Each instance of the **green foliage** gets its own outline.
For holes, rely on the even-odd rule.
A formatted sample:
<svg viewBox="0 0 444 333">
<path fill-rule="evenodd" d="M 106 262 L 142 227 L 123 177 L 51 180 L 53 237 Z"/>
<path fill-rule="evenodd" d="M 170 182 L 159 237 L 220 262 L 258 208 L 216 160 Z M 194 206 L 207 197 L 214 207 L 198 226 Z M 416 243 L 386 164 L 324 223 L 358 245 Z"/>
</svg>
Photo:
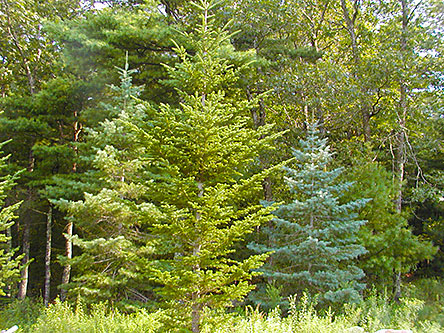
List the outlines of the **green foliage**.
<svg viewBox="0 0 444 333">
<path fill-rule="evenodd" d="M 21 332 L 51 332 L 55 333 L 70 332 L 142 332 L 158 332 L 162 325 L 165 316 L 160 311 L 149 314 L 142 310 L 129 314 L 125 314 L 113 309 L 107 303 L 98 303 L 88 309 L 80 300 L 74 306 L 67 303 L 63 303 L 58 300 L 51 304 L 46 309 L 41 302 L 37 302 L 30 299 L 22 301 L 16 301 L 1 309 L 0 310 L 0 329 L 7 329 L 15 325 L 19 326 Z"/>
<path fill-rule="evenodd" d="M 30 331 L 31 326 L 35 323 L 44 310 L 43 304 L 39 301 L 29 298 L 22 300 L 16 300 L 0 308 L 0 329 L 8 329 L 15 325 L 19 326 L 21 330 L 26 331 L 24 332 Z"/>
<path fill-rule="evenodd" d="M 210 22 L 209 4 L 203 2 L 202 23 L 193 35 L 185 35 L 197 53 L 189 54 L 182 45 L 174 48 L 181 62 L 174 67 L 167 67 L 170 76 L 169 83 L 175 87 L 182 101 L 179 107 L 163 104 L 158 107 L 142 101 L 137 105 L 132 102 L 123 106 L 117 118 L 103 123 L 103 137 L 114 139 L 97 152 L 95 164 L 103 173 L 104 188 L 97 194 L 86 194 L 83 202 L 60 202 L 61 207 L 65 204 L 72 218 L 84 231 L 85 239 L 74 238 L 74 243 L 82 248 L 83 254 L 72 261 L 82 273 L 73 280 L 72 288 L 91 298 L 112 298 L 118 302 L 153 300 L 153 290 L 181 321 L 180 326 L 187 326 L 191 315 L 195 331 L 204 307 L 217 308 L 232 306 L 232 301 L 241 300 L 253 288 L 249 282 L 256 273 L 251 271 L 260 266 L 267 255 L 256 255 L 241 259 L 233 257 L 235 244 L 254 231 L 256 227 L 269 220 L 272 207 L 264 207 L 257 202 L 262 180 L 273 170 L 255 173 L 255 161 L 260 152 L 270 147 L 270 143 L 278 136 L 269 134 L 271 126 L 265 126 L 258 130 L 249 128 L 249 112 L 258 102 L 245 100 L 236 86 L 239 70 L 227 60 L 227 52 L 235 54 L 229 43 L 229 37 L 224 31 L 213 27 Z M 248 64 L 243 64 L 240 69 L 245 69 Z"/>
<path fill-rule="evenodd" d="M 8 231 L 14 223 L 15 213 L 21 203 L 6 206 L 5 201 L 8 193 L 15 184 L 14 181 L 17 177 L 17 175 L 0 176 L 0 296 L 4 296 L 11 291 L 6 291 L 6 289 L 11 289 L 12 285 L 18 280 L 19 274 L 19 266 L 22 256 L 15 256 L 16 250 L 11 248 L 11 237 Z M 4 172 L 8 156 L 4 157 L 0 156 L 0 172 Z M 5 143 L 0 144 L 0 145 L 0 150 L 1 148 Z"/>
<path fill-rule="evenodd" d="M 444 290 L 442 278 L 437 278 L 422 278 L 412 281 L 407 287 L 406 295 L 412 298 L 416 298 L 423 301 L 424 305 L 419 312 L 418 315 L 419 320 L 426 321 L 437 322 L 444 328 L 444 298 L 443 300 Z"/>
<path fill-rule="evenodd" d="M 137 68 L 137 73 L 134 73 L 135 84 L 144 86 L 142 96 L 150 100 L 161 101 L 166 99 L 171 100 L 175 98 L 173 91 L 168 87 L 160 83 L 166 77 L 166 72 L 162 64 L 173 64 L 176 60 L 172 51 L 172 38 L 177 39 L 178 35 L 176 30 L 177 26 L 171 25 L 167 17 L 158 10 L 158 1 L 144 1 L 144 3 L 136 6 L 108 6 L 100 10 L 89 10 L 84 13 L 84 19 L 67 20 L 49 23 L 47 27 L 53 38 L 59 41 L 63 45 L 64 59 L 66 71 L 75 75 L 78 79 L 91 83 L 103 92 L 107 84 L 119 82 L 114 69 L 128 53 L 128 61 L 131 68 Z M 96 95 L 95 98 L 102 100 L 105 96 Z"/>
<path fill-rule="evenodd" d="M 242 298 L 257 280 L 249 270 L 260 265 L 269 250 L 276 251 L 269 263 L 288 281 L 280 284 L 272 275 L 260 291 L 270 307 L 288 304 L 286 296 L 316 283 L 324 294 L 348 268 L 346 263 L 356 259 L 358 269 L 342 281 L 346 290 L 351 283 L 353 298 L 362 286 L 355 281 L 364 269 L 367 283 L 381 290 L 392 285 L 393 273 L 435 276 L 444 272 L 443 139 L 442 103 L 443 91 L 443 6 L 440 0 L 402 1 L 305 0 L 301 1 L 244 0 L 194 4 L 183 0 L 105 0 L 101 1 L 65 0 L 0 0 L 0 110 L 0 142 L 12 139 L 3 149 L 10 155 L 0 177 L 26 168 L 13 186 L 13 175 L 0 178 L 0 292 L 15 293 L 6 287 L 18 272 L 13 248 L 24 245 L 30 230 L 31 256 L 36 258 L 29 280 L 29 290 L 40 294 L 43 280 L 44 219 L 50 201 L 58 204 L 54 214 L 52 250 L 62 254 L 64 210 L 76 224 L 75 251 L 72 293 L 82 292 L 88 302 L 110 299 L 127 309 L 156 306 L 157 301 L 183 311 L 175 317 L 179 323 L 192 312 L 205 312 L 202 307 L 220 308 Z M 338 210 L 365 197 L 372 200 L 359 210 L 359 219 L 368 221 L 356 235 L 358 221 L 353 220 L 354 227 L 332 241 L 285 223 L 287 207 L 309 205 L 314 194 L 293 193 L 291 203 L 280 173 L 277 177 L 269 170 L 258 172 L 289 158 L 293 139 L 306 129 L 305 122 L 315 120 L 340 157 L 333 163 L 347 167 L 347 175 L 332 182 L 337 186 L 344 180 L 355 181 L 348 189 L 336 187 Z M 293 245 L 307 235 L 320 242 L 318 257 L 327 257 L 339 243 L 357 245 L 341 260 L 333 255 L 328 265 L 337 268 L 336 274 L 316 278 L 306 275 L 304 283 L 290 283 L 289 276 L 311 271 L 301 266 L 296 274 L 288 262 L 312 260 L 308 246 L 293 249 L 297 256 L 285 259 Z M 256 204 L 263 195 L 267 200 L 286 201 L 274 222 L 267 222 L 272 208 Z M 258 256 L 249 257 L 248 242 L 265 240 Z M 61 266 L 53 263 L 53 287 L 57 284 Z M 252 230 L 268 224 L 270 236 Z M 118 72 L 114 70 L 127 53 L 126 67 Z M 201 16 L 198 12 L 209 9 L 215 15 Z M 269 135 L 286 130 L 289 136 Z M 103 8 L 95 8 L 94 3 L 107 3 Z M 402 197 L 396 212 L 394 200 Z M 320 187 L 327 178 L 314 181 Z M 23 199 L 22 206 L 9 205 Z M 368 252 L 357 258 L 364 246 Z"/>
<path fill-rule="evenodd" d="M 353 327 L 358 326 L 364 328 L 366 332 L 373 332 L 382 328 L 405 329 L 411 329 L 418 333 L 442 332 L 443 328 L 435 322 L 431 322 L 421 318 L 422 306 L 423 302 L 413 298 L 401 299 L 400 303 L 391 303 L 389 298 L 384 296 L 373 296 L 358 304 L 348 305 L 344 308 L 343 313 L 334 313 L 327 311 L 320 312 L 316 310 L 316 305 L 305 296 L 298 301 L 293 297 L 290 303 L 290 312 L 288 316 L 282 317 L 278 308 L 267 314 L 261 312 L 259 308 L 247 307 L 242 315 L 206 309 L 203 318 L 201 332 L 240 332 L 263 332 L 277 333 L 292 332 L 321 333 L 325 332 L 342 333 Z M 8 328 L 19 323 L 22 332 L 51 332 L 55 333 L 70 332 L 147 332 L 180 331 L 179 326 L 172 330 L 168 330 L 164 323 L 170 320 L 164 311 L 157 311 L 150 313 L 140 310 L 130 314 L 122 313 L 111 307 L 109 303 L 100 303 L 88 308 L 80 300 L 74 305 L 62 303 L 57 300 L 46 309 L 39 303 L 28 301 L 15 302 L 0 310 L 0 328 Z"/>
<path fill-rule="evenodd" d="M 42 28 L 42 23 L 48 20 L 56 21 L 65 19 L 73 14 L 79 7 L 79 0 L 62 1 L 50 0 L 43 3 L 37 0 L 29 0 L 5 1 L 1 0 L 0 5 L 0 10 L 3 14 L 0 20 L 0 46 L 2 50 L 0 77 L 0 88 L 3 97 L 10 94 L 14 95 L 33 94 L 38 91 L 42 83 L 49 79 L 54 71 L 54 64 L 60 50 L 51 38 L 48 38 L 46 31 Z"/>
<path fill-rule="evenodd" d="M 65 332 L 69 333 L 80 332 L 88 333 L 127 332 L 158 332 L 162 325 L 160 319 L 163 317 L 162 312 L 157 312 L 150 314 L 142 310 L 131 314 L 123 314 L 116 310 L 110 310 L 109 306 L 103 303 L 99 303 L 95 305 L 89 310 L 84 308 L 81 303 L 77 303 L 75 307 L 71 306 L 67 303 L 56 302 L 47 308 L 38 319 L 34 325 L 30 328 L 29 332 L 40 332 L 57 333 Z"/>
<path fill-rule="evenodd" d="M 385 296 L 374 296 L 360 303 L 346 306 L 342 314 L 329 311 L 317 312 L 315 303 L 310 302 L 304 295 L 298 303 L 292 298 L 290 304 L 290 314 L 286 317 L 282 317 L 278 308 L 267 314 L 260 312 L 259 308 L 247 307 L 245 315 L 228 318 L 221 326 L 203 325 L 203 332 L 286 332 L 325 333 L 323 332 L 343 333 L 356 326 L 362 327 L 367 332 L 374 332 L 382 328 L 405 329 L 412 329 L 416 332 L 442 332 L 442 327 L 433 322 L 418 320 L 418 315 L 423 303 L 415 299 L 402 299 L 400 304 L 393 303 Z"/>
<path fill-rule="evenodd" d="M 388 172 L 378 163 L 368 161 L 365 157 L 361 160 L 355 157 L 354 165 L 348 169 L 346 177 L 355 181 L 344 197 L 350 201 L 360 197 L 365 197 L 371 199 L 359 212 L 359 217 L 368 221 L 359 231 L 359 239 L 368 252 L 360 258 L 360 266 L 366 273 L 367 281 L 381 289 L 392 286 L 394 272 L 407 273 L 414 269 L 416 264 L 423 260 L 431 258 L 437 249 L 430 243 L 413 234 L 409 228 L 407 221 L 407 214 L 401 214 L 396 211 L 394 201 L 397 189 L 397 185 L 393 183 L 392 175 Z"/>
</svg>

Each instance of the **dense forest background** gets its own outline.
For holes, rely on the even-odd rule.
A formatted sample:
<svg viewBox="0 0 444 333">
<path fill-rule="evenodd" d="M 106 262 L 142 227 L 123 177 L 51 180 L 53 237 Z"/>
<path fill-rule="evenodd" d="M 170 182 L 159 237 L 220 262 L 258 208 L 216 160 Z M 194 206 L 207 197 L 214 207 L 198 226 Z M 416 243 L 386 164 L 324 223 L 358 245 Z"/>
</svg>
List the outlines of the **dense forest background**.
<svg viewBox="0 0 444 333">
<path fill-rule="evenodd" d="M 173 323 L 188 319 L 191 330 L 198 331 L 204 309 L 251 304 L 268 310 L 278 306 L 287 312 L 290 297 L 317 297 L 320 308 L 358 301 L 372 293 L 387 291 L 396 302 L 407 284 L 418 279 L 441 277 L 444 271 L 444 176 L 443 59 L 444 6 L 440 0 L 305 0 L 285 1 L 263 0 L 206 2 L 138 0 L 80 1 L 76 0 L 0 0 L 0 137 L 2 156 L 0 163 L 0 243 L 0 293 L 6 300 L 41 297 L 46 305 L 58 297 L 63 300 L 81 296 L 88 304 L 106 299 L 122 310 L 169 308 Z"/>
</svg>

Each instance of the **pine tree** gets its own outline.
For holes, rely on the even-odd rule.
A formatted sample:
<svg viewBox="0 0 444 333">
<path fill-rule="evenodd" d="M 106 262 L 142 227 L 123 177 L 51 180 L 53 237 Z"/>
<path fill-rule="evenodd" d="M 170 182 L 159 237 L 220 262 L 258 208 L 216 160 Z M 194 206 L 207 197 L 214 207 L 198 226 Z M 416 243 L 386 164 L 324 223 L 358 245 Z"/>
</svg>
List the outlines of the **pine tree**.
<svg viewBox="0 0 444 333">
<path fill-rule="evenodd" d="M 262 229 L 268 236 L 268 244 L 251 243 L 249 247 L 260 252 L 273 251 L 270 262 L 263 269 L 264 275 L 272 281 L 277 289 L 285 290 L 286 296 L 306 291 L 311 295 L 318 295 L 321 302 L 331 303 L 356 301 L 360 299 L 359 292 L 365 286 L 357 281 L 365 275 L 352 261 L 366 251 L 358 242 L 357 233 L 364 222 L 356 220 L 357 214 L 353 212 L 366 203 L 365 199 L 342 203 L 341 198 L 346 190 L 352 184 L 338 182 L 337 178 L 342 172 L 341 168 L 330 170 L 326 169 L 333 158 L 326 138 L 321 138 L 316 125 L 310 125 L 306 139 L 300 139 L 301 150 L 294 149 L 293 153 L 296 163 L 296 168 L 285 168 L 288 175 L 285 179 L 292 194 L 292 201 L 279 207 L 274 213 L 275 217 L 270 227 Z"/>
<path fill-rule="evenodd" d="M 381 290 L 393 288 L 393 270 L 400 271 L 405 274 L 414 270 L 419 262 L 432 259 L 437 250 L 432 243 L 413 234 L 409 227 L 406 213 L 402 214 L 396 211 L 395 202 L 398 186 L 393 180 L 393 175 L 380 164 L 370 160 L 370 151 L 364 151 L 365 157 L 353 156 L 353 163 L 346 173 L 346 177 L 355 181 L 344 197 L 345 200 L 352 200 L 363 196 L 372 200 L 359 212 L 359 217 L 368 221 L 360 230 L 358 235 L 360 242 L 368 252 L 359 258 L 359 266 L 364 270 L 366 283 Z"/>
<path fill-rule="evenodd" d="M 0 177 L 0 297 L 8 294 L 7 288 L 13 281 L 17 281 L 20 275 L 19 267 L 22 256 L 14 257 L 15 251 L 11 247 L 11 238 L 7 230 L 14 224 L 13 220 L 15 217 L 14 212 L 19 208 L 20 202 L 6 207 L 5 204 L 5 200 L 9 190 L 14 186 L 14 180 L 16 176 L 11 175 Z M 7 156 L 0 158 L 0 172 L 4 169 L 6 165 Z M 0 148 L 5 144 L 0 144 Z"/>
<path fill-rule="evenodd" d="M 96 154 L 96 164 L 105 174 L 106 187 L 96 195 L 87 194 L 84 201 L 67 204 L 73 219 L 90 235 L 103 235 L 103 238 L 83 239 L 75 237 L 74 241 L 85 253 L 73 260 L 83 267 L 83 274 L 77 277 L 76 290 L 101 296 L 99 284 L 106 285 L 107 298 L 120 294 L 120 298 L 149 300 L 153 290 L 167 307 L 180 314 L 181 325 L 186 322 L 195 333 L 200 330 L 201 317 L 204 309 L 232 306 L 233 300 L 241 300 L 253 287 L 249 281 L 256 273 L 252 271 L 262 265 L 267 254 L 249 256 L 242 260 L 234 260 L 235 245 L 261 224 L 270 220 L 273 207 L 263 207 L 258 201 L 262 181 L 271 171 L 255 172 L 258 156 L 261 151 L 269 148 L 276 135 L 270 135 L 271 126 L 267 125 L 255 130 L 251 128 L 249 112 L 258 102 L 246 100 L 237 86 L 239 72 L 247 68 L 251 55 L 234 51 L 224 30 L 213 28 L 209 12 L 213 6 L 204 1 L 198 6 L 202 11 L 202 23 L 193 34 L 183 34 L 195 51 L 189 53 L 181 45 L 175 48 L 180 62 L 174 67 L 167 67 L 170 77 L 167 83 L 176 88 L 182 103 L 177 107 L 164 104 L 157 107 L 146 102 L 128 105 L 115 120 L 104 123 L 103 133 L 117 138 Z M 235 67 L 232 62 L 244 64 Z"/>
</svg>

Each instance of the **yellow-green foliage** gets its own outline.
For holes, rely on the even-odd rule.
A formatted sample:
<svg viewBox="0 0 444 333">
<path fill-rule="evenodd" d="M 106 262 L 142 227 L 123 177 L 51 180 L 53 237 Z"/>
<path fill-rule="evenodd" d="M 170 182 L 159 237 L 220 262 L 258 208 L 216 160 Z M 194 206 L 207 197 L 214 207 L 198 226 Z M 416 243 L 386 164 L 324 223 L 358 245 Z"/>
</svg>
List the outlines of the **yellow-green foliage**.
<svg viewBox="0 0 444 333">
<path fill-rule="evenodd" d="M 297 302 L 295 297 L 290 303 L 290 311 L 288 316 L 282 316 L 281 311 L 277 308 L 267 314 L 262 312 L 260 308 L 247 307 L 244 313 L 228 313 L 221 309 L 204 311 L 202 320 L 201 333 L 325 333 L 343 333 L 353 326 L 359 326 L 371 333 L 383 328 L 404 329 L 410 329 L 417 333 L 438 333 L 444 330 L 438 323 L 419 320 L 418 315 L 423 305 L 422 301 L 415 299 L 402 299 L 399 304 L 390 303 L 386 297 L 373 296 L 360 304 L 346 307 L 342 314 L 335 314 L 330 311 L 317 311 L 314 304 L 306 297 Z M 20 332 L 55 333 L 105 333 L 112 332 L 133 333 L 154 332 L 188 332 L 177 325 L 164 325 L 172 320 L 162 311 L 151 313 L 141 310 L 131 314 L 125 314 L 116 310 L 112 310 L 108 304 L 100 303 L 87 309 L 80 301 L 75 306 L 57 301 L 45 309 L 39 304 L 27 302 L 16 302 L 0 311 L 0 329 L 8 328 L 16 324 L 20 326 Z M 10 320 L 5 321 L 9 316 Z"/>
<path fill-rule="evenodd" d="M 34 325 L 31 327 L 30 332 L 53 333 L 59 332 L 70 333 L 78 332 L 91 333 L 126 332 L 124 333 L 139 332 L 157 332 L 161 326 L 161 320 L 162 314 L 159 312 L 149 314 L 142 310 L 132 314 L 125 314 L 121 313 L 116 310 L 111 311 L 107 305 L 102 303 L 93 306 L 91 310 L 87 312 L 79 303 L 75 308 L 66 303 L 57 302 L 47 308 Z"/>
</svg>

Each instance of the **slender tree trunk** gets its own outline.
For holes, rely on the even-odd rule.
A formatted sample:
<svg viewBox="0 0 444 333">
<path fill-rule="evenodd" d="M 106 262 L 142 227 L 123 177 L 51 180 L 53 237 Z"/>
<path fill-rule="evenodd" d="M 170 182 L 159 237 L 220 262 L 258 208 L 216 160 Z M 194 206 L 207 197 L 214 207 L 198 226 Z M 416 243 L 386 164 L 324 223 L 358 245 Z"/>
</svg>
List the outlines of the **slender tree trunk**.
<svg viewBox="0 0 444 333">
<path fill-rule="evenodd" d="M 46 240 L 45 263 L 45 271 L 44 294 L 44 305 L 47 307 L 50 299 L 50 293 L 51 271 L 51 261 L 52 239 L 52 227 L 53 209 L 51 203 L 47 214 L 46 233 Z"/>
<path fill-rule="evenodd" d="M 406 152 L 406 122 L 408 110 L 407 99 L 407 86 L 405 82 L 405 78 L 401 77 L 400 82 L 400 95 L 398 117 L 398 123 L 399 129 L 398 138 L 397 161 L 396 161 L 398 181 L 399 180 L 396 207 L 398 213 L 402 213 L 403 187 L 403 183 L 405 175 L 405 164 L 407 159 Z M 405 66 L 404 62 L 405 54 L 407 51 L 407 40 L 408 18 L 408 11 L 407 0 L 401 0 L 402 12 L 402 27 L 400 44 L 401 50 L 401 66 Z M 394 300 L 398 302 L 401 296 L 401 284 L 402 280 L 401 271 L 401 267 L 399 272 L 395 272 Z"/>
<path fill-rule="evenodd" d="M 395 270 L 394 275 L 395 279 L 394 284 L 394 298 L 393 298 L 395 302 L 399 302 L 401 297 L 401 280 L 402 282 L 401 275 L 401 271 L 397 272 Z"/>
<path fill-rule="evenodd" d="M 12 241 L 12 228 L 11 226 L 6 229 L 6 235 L 8 239 L 7 245 L 8 247 L 8 253 L 11 253 L 13 248 Z M 11 297 L 12 295 L 11 293 L 12 287 L 9 283 L 6 287 L 6 297 Z"/>
<path fill-rule="evenodd" d="M 73 234 L 73 223 L 69 222 L 66 227 L 66 232 L 65 255 L 69 261 L 72 257 L 72 243 L 71 239 L 70 239 Z M 70 279 L 71 266 L 68 262 L 64 268 L 62 276 L 62 284 L 66 284 L 69 283 Z M 66 298 L 66 291 L 65 289 L 61 289 L 60 296 L 61 301 L 64 301 Z"/>
<path fill-rule="evenodd" d="M 18 299 L 22 300 L 26 297 L 27 293 L 28 282 L 29 276 L 30 244 L 30 233 L 31 223 L 29 213 L 26 217 L 23 227 L 22 246 L 22 252 L 24 256 L 21 262 L 21 279 L 19 285 L 19 289 L 17 297 Z M 29 154 L 27 172 L 33 172 L 35 164 L 35 159 L 31 148 Z M 28 187 L 28 196 L 27 201 L 32 203 L 33 194 L 32 190 Z"/>
<path fill-rule="evenodd" d="M 68 260 L 72 258 L 72 242 L 71 237 L 73 234 L 73 222 L 71 221 L 66 224 L 66 234 L 67 236 L 65 242 L 65 255 L 68 259 Z M 83 128 L 82 124 L 78 121 L 78 112 L 77 109 L 74 113 L 74 117 L 75 119 L 73 124 L 73 128 L 74 132 L 73 133 L 74 150 L 76 157 L 78 154 L 78 150 L 75 144 L 79 142 L 80 136 L 80 132 L 81 134 Z M 68 262 L 64 268 L 62 276 L 62 282 L 61 280 L 62 285 L 69 283 L 70 279 L 71 266 Z M 66 298 L 66 289 L 61 289 L 60 298 L 63 302 Z M 74 162 L 72 168 L 72 172 L 75 173 L 77 172 L 77 164 L 78 163 Z"/>
<path fill-rule="evenodd" d="M 26 298 L 27 292 L 29 273 L 28 267 L 29 265 L 30 241 L 30 218 L 28 215 L 24 224 L 23 236 L 22 241 L 22 252 L 24 256 L 21 262 L 21 279 L 19 284 L 19 288 L 17 297 L 20 301 Z"/>
</svg>

